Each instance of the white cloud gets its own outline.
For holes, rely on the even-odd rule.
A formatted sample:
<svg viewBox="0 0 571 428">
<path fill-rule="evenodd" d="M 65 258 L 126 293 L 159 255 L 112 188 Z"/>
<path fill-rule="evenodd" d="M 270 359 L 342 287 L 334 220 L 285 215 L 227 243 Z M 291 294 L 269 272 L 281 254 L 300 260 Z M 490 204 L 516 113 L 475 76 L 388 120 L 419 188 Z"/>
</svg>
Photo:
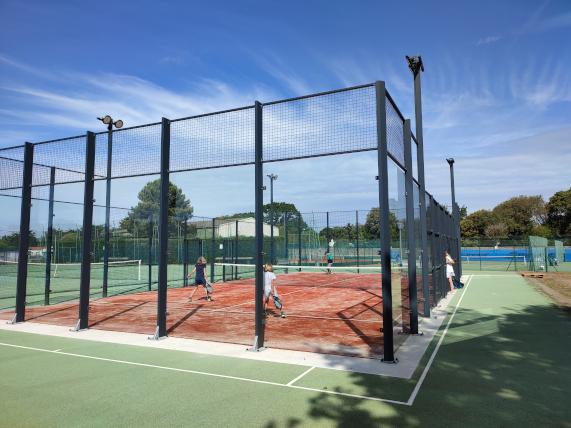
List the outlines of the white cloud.
<svg viewBox="0 0 571 428">
<path fill-rule="evenodd" d="M 500 40 L 502 38 L 499 36 L 486 36 L 488 37 L 481 38 L 477 41 L 476 45 L 479 46 L 485 45 L 492 44 Z"/>
</svg>

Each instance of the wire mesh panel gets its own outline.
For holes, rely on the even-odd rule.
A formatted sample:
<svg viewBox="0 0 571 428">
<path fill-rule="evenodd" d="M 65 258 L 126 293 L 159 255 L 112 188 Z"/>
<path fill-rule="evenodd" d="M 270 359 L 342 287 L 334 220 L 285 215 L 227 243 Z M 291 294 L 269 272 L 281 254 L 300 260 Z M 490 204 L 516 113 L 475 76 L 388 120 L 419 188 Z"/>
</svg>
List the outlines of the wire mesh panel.
<svg viewBox="0 0 571 428">
<path fill-rule="evenodd" d="M 48 185 L 50 181 L 49 171 L 49 167 L 56 167 L 55 184 L 59 184 L 79 182 L 83 181 L 85 176 L 86 148 L 86 136 L 79 136 L 70 138 L 39 143 L 34 146 L 34 174 L 32 186 L 44 185 Z"/>
<path fill-rule="evenodd" d="M 389 154 L 399 163 L 402 168 L 405 164 L 404 157 L 404 140 L 403 135 L 404 131 L 403 124 L 404 123 L 396 108 L 387 96 L 386 103 L 387 136 L 387 142 Z"/>
<path fill-rule="evenodd" d="M 161 124 L 150 124 L 145 126 L 121 129 L 113 131 L 112 164 L 111 178 L 134 176 L 137 175 L 145 175 L 158 174 L 160 170 Z M 104 142 L 98 148 L 96 159 L 96 175 L 100 177 L 106 177 L 107 171 L 105 157 L 107 141 L 106 133 L 97 135 L 97 142 Z"/>
<path fill-rule="evenodd" d="M 171 123 L 171 143 L 170 168 L 171 172 L 250 164 L 254 163 L 254 109 L 251 107 L 232 111 L 200 116 L 186 119 L 176 120 Z"/>
<path fill-rule="evenodd" d="M 264 141 L 263 158 L 264 162 L 346 153 L 354 151 L 377 150 L 375 108 L 375 91 L 373 85 L 362 88 L 282 102 L 266 104 L 263 108 L 263 135 Z"/>
</svg>

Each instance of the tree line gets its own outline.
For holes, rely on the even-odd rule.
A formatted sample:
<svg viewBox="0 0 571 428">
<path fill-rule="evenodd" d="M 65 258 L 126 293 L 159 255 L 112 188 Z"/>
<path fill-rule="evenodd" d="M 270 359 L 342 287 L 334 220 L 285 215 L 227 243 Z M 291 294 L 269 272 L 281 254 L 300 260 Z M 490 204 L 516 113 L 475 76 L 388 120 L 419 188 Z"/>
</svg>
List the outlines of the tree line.
<svg viewBox="0 0 571 428">
<path fill-rule="evenodd" d="M 513 238 L 534 235 L 552 238 L 571 236 L 571 188 L 555 193 L 546 203 L 540 195 L 528 196 L 517 196 L 502 202 L 490 210 L 482 209 L 467 215 L 465 207 L 461 216 L 461 233 L 463 238 Z"/>
</svg>

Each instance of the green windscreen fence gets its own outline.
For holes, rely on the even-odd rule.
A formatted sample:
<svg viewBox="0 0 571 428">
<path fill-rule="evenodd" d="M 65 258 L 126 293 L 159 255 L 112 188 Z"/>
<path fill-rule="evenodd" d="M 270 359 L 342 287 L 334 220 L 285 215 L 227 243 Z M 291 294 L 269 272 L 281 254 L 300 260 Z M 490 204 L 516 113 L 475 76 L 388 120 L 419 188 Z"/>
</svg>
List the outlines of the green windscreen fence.
<svg viewBox="0 0 571 428">
<path fill-rule="evenodd" d="M 555 259 L 558 265 L 564 262 L 564 248 L 563 241 L 557 240 L 554 241 L 555 249 Z"/>
<path fill-rule="evenodd" d="M 548 261 L 547 252 L 548 242 L 547 238 L 535 236 L 529 236 L 529 252 L 530 256 L 529 267 L 530 270 L 535 272 L 548 270 Z"/>
</svg>

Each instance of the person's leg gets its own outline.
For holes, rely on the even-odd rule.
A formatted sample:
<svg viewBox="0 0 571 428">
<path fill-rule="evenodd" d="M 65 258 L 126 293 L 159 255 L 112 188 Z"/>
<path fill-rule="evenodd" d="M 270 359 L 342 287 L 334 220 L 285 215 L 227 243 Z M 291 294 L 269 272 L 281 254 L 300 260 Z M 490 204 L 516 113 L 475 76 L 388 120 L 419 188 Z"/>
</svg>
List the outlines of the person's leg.
<svg viewBox="0 0 571 428">
<path fill-rule="evenodd" d="M 450 289 L 451 293 L 452 292 L 454 291 L 453 282 L 453 280 L 451 274 L 448 278 Z"/>
<path fill-rule="evenodd" d="M 198 288 L 198 284 L 195 283 L 193 289 L 189 298 L 189 302 L 192 302 L 194 295 L 196 292 Z"/>
</svg>

